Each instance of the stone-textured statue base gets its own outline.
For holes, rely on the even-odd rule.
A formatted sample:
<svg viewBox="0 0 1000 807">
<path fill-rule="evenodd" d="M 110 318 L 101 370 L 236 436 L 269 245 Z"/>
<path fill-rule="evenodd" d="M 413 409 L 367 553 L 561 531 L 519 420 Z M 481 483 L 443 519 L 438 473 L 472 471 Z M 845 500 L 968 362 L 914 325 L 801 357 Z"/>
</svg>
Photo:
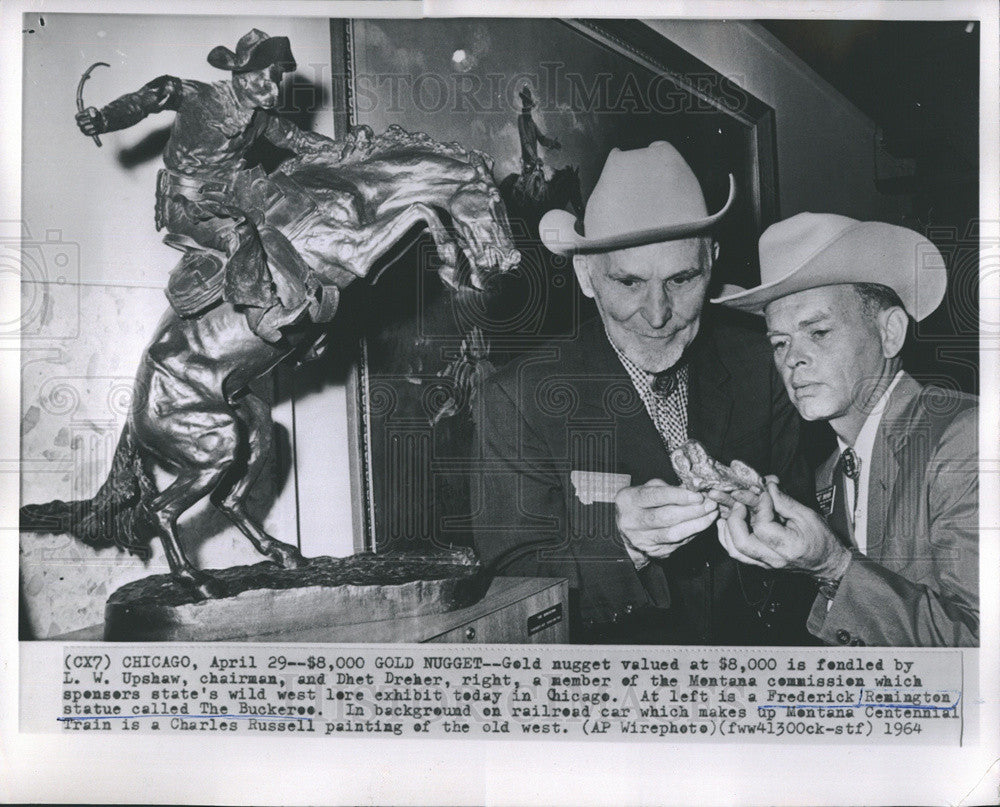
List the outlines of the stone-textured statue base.
<svg viewBox="0 0 1000 807">
<path fill-rule="evenodd" d="M 441 555 L 375 555 L 368 552 L 345 558 L 316 557 L 304 569 L 288 570 L 269 562 L 210 571 L 226 590 L 222 598 L 198 599 L 170 574 L 155 575 L 124 585 L 111 595 L 105 609 L 105 641 L 209 641 L 265 637 L 293 629 L 351 624 L 447 612 L 473 604 L 485 593 L 487 579 L 470 552 L 461 550 Z"/>
</svg>

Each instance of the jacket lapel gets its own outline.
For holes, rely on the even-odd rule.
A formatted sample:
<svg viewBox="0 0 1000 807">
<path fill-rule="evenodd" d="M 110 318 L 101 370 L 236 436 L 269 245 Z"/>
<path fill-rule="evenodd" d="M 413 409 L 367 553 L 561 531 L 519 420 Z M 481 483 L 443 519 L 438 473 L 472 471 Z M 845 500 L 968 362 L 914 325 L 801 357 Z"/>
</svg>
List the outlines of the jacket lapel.
<svg viewBox="0 0 1000 807">
<path fill-rule="evenodd" d="M 574 370 L 585 380 L 579 384 L 580 398 L 574 417 L 575 421 L 600 431 L 603 424 L 612 430 L 614 437 L 614 467 L 603 469 L 630 476 L 632 485 L 640 485 L 653 478 L 660 478 L 676 484 L 664 445 L 628 375 L 607 338 L 600 319 L 589 321 L 582 326 L 578 357 L 580 366 Z"/>
<path fill-rule="evenodd" d="M 671 484 L 679 484 L 662 441 L 628 375 L 609 342 L 600 319 L 583 323 L 577 344 L 579 348 L 572 372 L 576 373 L 581 396 L 573 418 L 585 431 L 599 433 L 607 429 L 613 436 L 614 444 L 607 459 L 584 464 L 583 470 L 602 470 L 627 475 L 632 486 L 640 485 L 654 478 L 659 478 Z M 668 607 L 671 599 L 663 569 L 657 562 L 649 565 L 640 573 L 642 585 L 654 604 L 660 607 Z M 631 568 L 623 547 L 619 554 L 627 567 Z M 609 578 L 609 586 L 616 585 L 619 578 Z"/>
<path fill-rule="evenodd" d="M 921 387 L 912 377 L 905 373 L 890 396 L 877 431 L 872 454 L 867 507 L 868 511 L 866 543 L 866 555 L 876 561 L 881 560 L 885 552 L 887 514 L 899 469 L 899 455 L 905 446 L 912 432 L 912 424 L 906 415 L 914 398 L 919 394 Z"/>
<path fill-rule="evenodd" d="M 727 357 L 721 354 L 714 339 L 704 329 L 691 347 L 690 360 L 688 414 L 688 437 L 700 440 L 712 456 L 719 457 L 725 454 L 724 448 L 732 414 L 735 396 L 729 391 L 732 376 L 727 366 Z"/>
</svg>

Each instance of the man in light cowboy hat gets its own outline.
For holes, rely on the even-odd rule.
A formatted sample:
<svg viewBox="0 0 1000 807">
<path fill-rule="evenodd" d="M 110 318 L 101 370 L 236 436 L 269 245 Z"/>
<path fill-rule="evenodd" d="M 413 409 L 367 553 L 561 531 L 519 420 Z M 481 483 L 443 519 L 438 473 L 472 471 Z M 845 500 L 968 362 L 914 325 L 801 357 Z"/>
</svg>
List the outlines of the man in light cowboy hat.
<svg viewBox="0 0 1000 807">
<path fill-rule="evenodd" d="M 658 141 L 641 150 L 612 151 L 587 204 L 582 234 L 569 212 L 553 210 L 542 219 L 539 230 L 546 246 L 558 255 L 571 256 L 582 291 L 595 301 L 599 317 L 581 325 L 576 340 L 550 343 L 545 350 L 509 364 L 485 384 L 477 426 L 486 468 L 474 532 L 477 551 L 485 561 L 504 574 L 567 577 L 571 588 L 571 638 L 574 642 L 796 644 L 809 640 L 803 624 L 814 587 L 792 604 L 772 574 L 733 562 L 720 547 L 712 525 L 720 513 L 717 503 L 681 487 L 671 468 L 667 447 L 697 437 L 718 460 L 741 459 L 808 497 L 813 480 L 798 449 L 798 417 L 786 398 L 763 335 L 702 310 L 717 249 L 710 230 L 729 211 L 736 191 L 731 176 L 729 200 L 710 217 L 698 179 L 673 145 Z"/>
<path fill-rule="evenodd" d="M 230 72 L 232 77 L 211 84 L 164 75 L 98 109 L 90 106 L 75 116 L 83 134 L 93 136 L 130 127 L 154 112 L 177 111 L 164 152 L 164 168 L 157 177 L 156 226 L 169 232 L 164 241 L 186 253 L 168 281 L 167 297 L 180 316 L 195 316 L 223 296 L 230 302 L 247 307 L 249 323 L 258 334 L 273 341 L 280 337 L 277 329 L 306 305 L 304 266 L 278 256 L 295 255 L 289 244 L 279 244 L 266 255 L 274 269 L 286 275 L 284 300 L 276 294 L 260 238 L 246 215 L 248 204 L 237 196 L 260 195 L 262 168 L 248 166 L 247 157 L 258 138 L 265 138 L 278 146 L 299 153 L 329 148 L 333 141 L 321 135 L 304 131 L 275 113 L 282 75 L 297 68 L 286 37 L 272 37 L 255 28 L 238 40 L 235 53 L 220 45 L 209 52 L 208 61 L 213 67 Z"/>
<path fill-rule="evenodd" d="M 789 396 L 805 419 L 829 421 L 840 446 L 817 472 L 818 500 L 827 521 L 772 483 L 747 523 L 747 509 L 739 504 L 719 527 L 720 540 L 734 559 L 768 568 L 800 570 L 822 584 L 808 620 L 809 631 L 829 644 L 896 646 L 966 646 L 978 643 L 978 516 L 977 405 L 974 397 L 919 384 L 901 368 L 900 354 L 911 318 L 922 321 L 941 303 L 946 287 L 946 270 L 940 253 L 927 239 L 903 227 L 805 212 L 770 227 L 760 239 L 761 286 L 729 293 L 716 301 L 747 312 L 764 313 L 775 358 Z"/>
</svg>

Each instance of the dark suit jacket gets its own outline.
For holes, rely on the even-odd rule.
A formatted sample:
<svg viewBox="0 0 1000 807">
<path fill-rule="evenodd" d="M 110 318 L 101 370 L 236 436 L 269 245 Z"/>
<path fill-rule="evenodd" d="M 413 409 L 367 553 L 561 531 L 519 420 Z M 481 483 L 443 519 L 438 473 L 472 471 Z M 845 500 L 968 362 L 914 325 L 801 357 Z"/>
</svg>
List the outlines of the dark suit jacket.
<svg viewBox="0 0 1000 807">
<path fill-rule="evenodd" d="M 637 572 L 618 535 L 612 503 L 583 504 L 571 484 L 571 471 L 627 473 L 633 486 L 657 477 L 677 486 L 665 447 L 597 318 L 583 324 L 576 340 L 550 343 L 546 349 L 513 361 L 485 384 L 477 421 L 478 437 L 485 462 L 481 502 L 474 516 L 475 545 L 481 558 L 503 574 L 565 577 L 569 579 L 575 614 L 583 624 L 612 623 L 646 606 L 669 607 L 673 628 L 665 632 L 663 642 L 759 644 L 813 644 L 804 624 L 815 589 L 801 577 L 769 573 L 733 562 L 720 546 L 714 526 L 669 557 Z M 723 319 L 725 313 L 706 310 L 698 336 L 689 349 L 689 436 L 699 439 L 713 456 L 725 463 L 739 457 L 763 474 L 777 473 L 785 489 L 812 499 L 812 476 L 798 448 L 799 421 L 774 367 L 770 347 L 761 334 Z"/>
<path fill-rule="evenodd" d="M 828 644 L 892 646 L 976 646 L 979 635 L 978 576 L 978 408 L 975 398 L 934 387 L 923 388 L 905 373 L 892 393 L 876 434 L 869 483 L 866 555 L 856 555 L 840 584 L 832 603 L 818 595 L 809 618 L 809 630 Z M 836 451 L 817 472 L 817 490 L 831 487 L 838 455 Z"/>
</svg>

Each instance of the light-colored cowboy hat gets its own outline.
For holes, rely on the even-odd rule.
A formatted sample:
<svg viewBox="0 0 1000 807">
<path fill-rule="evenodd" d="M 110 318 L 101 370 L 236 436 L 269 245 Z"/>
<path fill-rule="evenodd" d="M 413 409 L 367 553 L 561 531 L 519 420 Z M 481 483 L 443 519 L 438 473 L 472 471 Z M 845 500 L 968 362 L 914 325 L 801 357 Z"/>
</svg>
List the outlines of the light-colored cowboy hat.
<svg viewBox="0 0 1000 807">
<path fill-rule="evenodd" d="M 823 286 L 857 283 L 876 283 L 894 289 L 909 315 L 920 322 L 938 307 L 945 294 L 947 279 L 944 259 L 931 241 L 910 229 L 879 222 L 864 222 L 834 214 L 802 213 L 770 226 L 761 236 L 759 244 L 761 284 L 749 290 L 734 286 L 724 287 L 722 295 L 711 302 L 759 315 L 771 301 L 805 290 Z"/>
<path fill-rule="evenodd" d="M 733 175 L 729 174 L 729 195 L 723 209 L 709 217 L 703 193 L 696 177 L 676 148 L 664 141 L 655 141 L 645 148 L 625 151 L 614 149 L 610 152 L 600 177 L 588 200 L 582 230 L 576 217 L 563 209 L 546 212 L 538 227 L 543 244 L 552 252 L 562 255 L 618 250 L 664 241 L 685 239 L 706 233 L 728 212 L 734 201 L 736 189 Z"/>
</svg>

